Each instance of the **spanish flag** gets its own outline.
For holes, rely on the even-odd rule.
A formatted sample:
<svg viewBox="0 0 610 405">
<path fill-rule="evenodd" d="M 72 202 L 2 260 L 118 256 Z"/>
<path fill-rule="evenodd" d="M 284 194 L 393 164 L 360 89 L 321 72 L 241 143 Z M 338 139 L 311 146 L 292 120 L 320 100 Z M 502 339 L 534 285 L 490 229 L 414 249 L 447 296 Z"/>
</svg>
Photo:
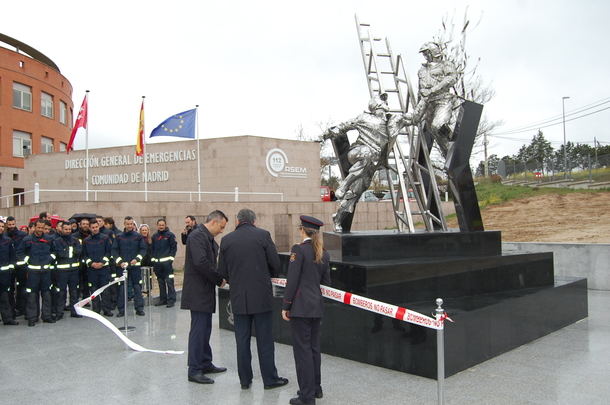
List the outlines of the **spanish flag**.
<svg viewBox="0 0 610 405">
<path fill-rule="evenodd" d="M 144 153 L 144 96 L 143 98 L 140 113 L 139 122 L 139 126 L 136 143 L 136 155 L 141 157 Z"/>
</svg>

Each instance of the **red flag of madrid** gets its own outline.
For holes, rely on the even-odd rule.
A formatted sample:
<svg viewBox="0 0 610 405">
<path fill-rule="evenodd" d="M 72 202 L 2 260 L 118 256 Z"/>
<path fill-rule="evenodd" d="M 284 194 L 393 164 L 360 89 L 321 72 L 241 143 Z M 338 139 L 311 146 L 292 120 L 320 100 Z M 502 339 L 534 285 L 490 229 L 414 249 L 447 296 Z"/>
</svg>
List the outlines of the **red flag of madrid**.
<svg viewBox="0 0 610 405">
<path fill-rule="evenodd" d="M 144 100 L 142 100 L 141 108 L 140 112 L 139 125 L 136 143 L 136 155 L 138 156 L 142 156 L 144 152 L 144 142 L 143 144 L 144 138 Z"/>
<path fill-rule="evenodd" d="M 87 95 L 85 95 L 80 109 L 73 128 L 70 137 L 69 142 L 65 151 L 69 154 L 70 151 L 73 150 L 73 144 L 77 133 L 80 128 L 87 129 L 87 118 L 88 114 L 87 99 Z"/>
</svg>

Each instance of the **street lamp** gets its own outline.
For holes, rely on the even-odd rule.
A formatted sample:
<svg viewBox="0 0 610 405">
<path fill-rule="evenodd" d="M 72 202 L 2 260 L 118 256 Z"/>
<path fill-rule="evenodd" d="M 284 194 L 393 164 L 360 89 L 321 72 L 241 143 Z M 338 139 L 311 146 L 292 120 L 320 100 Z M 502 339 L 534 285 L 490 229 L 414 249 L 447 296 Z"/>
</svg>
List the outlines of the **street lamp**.
<svg viewBox="0 0 610 405">
<path fill-rule="evenodd" d="M 568 96 L 563 96 L 562 99 L 562 105 L 563 127 L 563 135 L 564 157 L 564 179 L 567 178 L 567 151 L 566 142 L 565 121 L 565 100 L 571 98 Z"/>
</svg>

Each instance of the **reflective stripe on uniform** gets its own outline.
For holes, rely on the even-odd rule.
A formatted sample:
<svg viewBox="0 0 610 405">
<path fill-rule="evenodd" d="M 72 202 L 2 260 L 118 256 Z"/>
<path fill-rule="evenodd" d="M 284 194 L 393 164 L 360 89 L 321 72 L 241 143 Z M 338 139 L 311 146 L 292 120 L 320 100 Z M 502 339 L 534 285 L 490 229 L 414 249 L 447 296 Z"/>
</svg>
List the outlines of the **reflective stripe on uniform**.
<svg viewBox="0 0 610 405">
<path fill-rule="evenodd" d="M 24 259 L 22 263 L 24 264 L 28 262 L 29 260 L 29 256 L 25 256 L 27 257 L 24 257 Z"/>
<path fill-rule="evenodd" d="M 33 291 L 29 288 L 27 288 L 24 290 L 28 293 L 31 293 Z"/>
<path fill-rule="evenodd" d="M 85 263 L 86 263 L 87 266 L 89 266 L 89 265 L 92 261 L 92 259 L 87 259 Z"/>
<path fill-rule="evenodd" d="M 14 267 L 12 266 L 14 265 L 9 264 L 9 265 L 2 266 L 0 267 L 0 271 L 3 270 L 9 270 Z"/>
<path fill-rule="evenodd" d="M 121 257 L 117 257 L 115 261 L 117 264 L 121 261 L 122 261 L 122 258 Z"/>
<path fill-rule="evenodd" d="M 56 259 L 56 255 L 52 253 L 49 255 L 55 260 Z"/>
<path fill-rule="evenodd" d="M 136 259 L 141 260 L 143 259 L 143 256 L 139 254 L 136 256 Z"/>
<path fill-rule="evenodd" d="M 174 257 L 170 256 L 166 257 L 164 257 L 157 260 L 160 262 L 173 261 L 174 259 Z"/>
<path fill-rule="evenodd" d="M 171 274 L 167 277 L 170 278 L 174 278 L 174 274 Z"/>
<path fill-rule="evenodd" d="M 60 264 L 56 265 L 56 268 L 61 269 L 66 269 L 71 267 L 71 265 L 69 264 Z"/>
<path fill-rule="evenodd" d="M 73 248 L 71 245 L 68 250 L 69 250 L 69 253 L 68 258 L 72 258 L 73 256 Z"/>
<path fill-rule="evenodd" d="M 73 262 L 71 266 L 74 267 L 79 267 L 80 265 L 80 263 L 79 262 L 75 262 L 74 264 Z"/>
</svg>

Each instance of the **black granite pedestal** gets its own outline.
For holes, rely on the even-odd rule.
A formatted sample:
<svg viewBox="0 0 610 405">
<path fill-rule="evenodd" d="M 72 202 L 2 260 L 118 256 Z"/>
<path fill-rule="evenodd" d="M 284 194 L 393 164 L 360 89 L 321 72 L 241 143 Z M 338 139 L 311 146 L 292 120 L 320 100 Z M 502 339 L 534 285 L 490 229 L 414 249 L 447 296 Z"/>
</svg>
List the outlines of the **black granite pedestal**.
<svg viewBox="0 0 610 405">
<path fill-rule="evenodd" d="M 435 298 L 443 298 L 445 308 L 455 323 L 445 323 L 445 372 L 449 376 L 587 317 L 587 279 L 554 278 L 552 253 L 501 255 L 501 232 L 446 232 L 403 234 L 386 231 L 382 232 L 340 234 L 328 233 L 324 235 L 325 245 L 331 254 L 331 278 L 333 287 L 413 310 L 428 315 L 433 314 Z M 322 333 L 322 352 L 336 356 L 436 379 L 436 331 L 375 314 L 326 299 Z M 277 342 L 291 344 L 289 326 L 279 318 L 282 289 L 275 289 L 279 292 L 274 304 L 277 315 L 274 325 L 274 335 Z M 228 292 L 220 291 L 220 327 L 232 329 L 228 307 Z M 288 264 L 288 255 L 281 254 L 284 272 Z"/>
</svg>

